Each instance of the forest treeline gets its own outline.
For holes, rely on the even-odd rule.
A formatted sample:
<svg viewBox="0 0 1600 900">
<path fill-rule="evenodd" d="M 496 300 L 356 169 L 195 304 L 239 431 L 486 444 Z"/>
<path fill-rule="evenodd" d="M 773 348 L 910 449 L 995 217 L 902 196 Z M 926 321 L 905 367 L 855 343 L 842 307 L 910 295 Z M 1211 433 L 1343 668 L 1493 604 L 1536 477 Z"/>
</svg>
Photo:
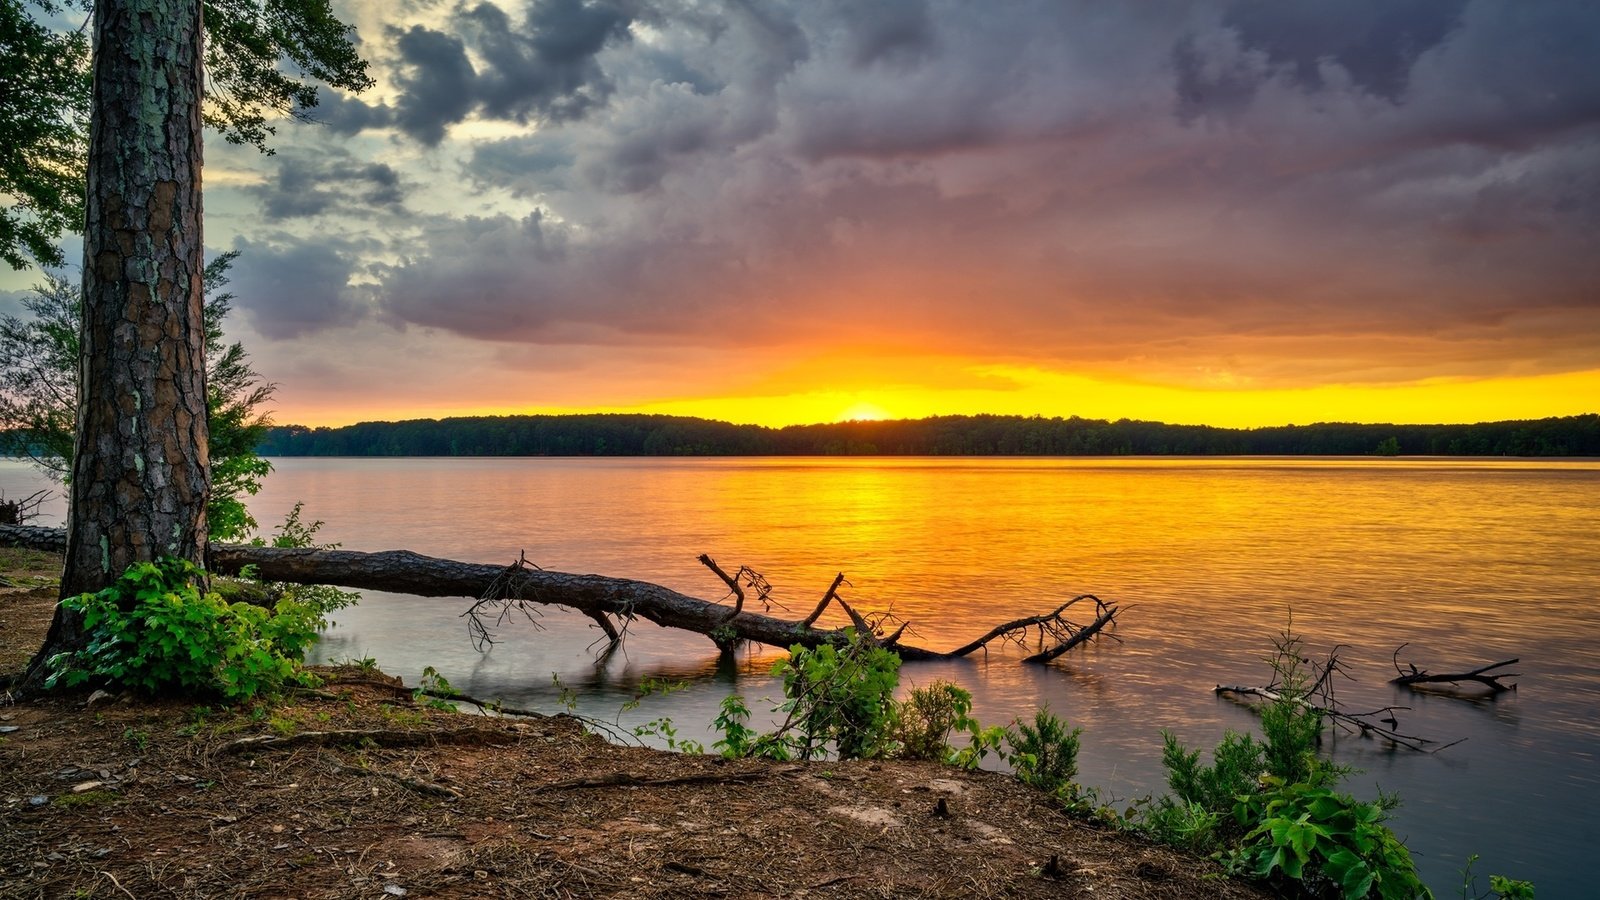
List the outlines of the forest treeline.
<svg viewBox="0 0 1600 900">
<path fill-rule="evenodd" d="M 1168 424 L 1140 421 L 981 415 L 886 421 L 858 421 L 773 428 L 686 417 L 626 414 L 480 416 L 363 423 L 339 427 L 274 426 L 258 448 L 263 456 L 698 456 L 778 455 L 1292 455 L 1600 456 L 1600 415 L 1456 425 L 1322 424 L 1243 429 Z"/>
</svg>

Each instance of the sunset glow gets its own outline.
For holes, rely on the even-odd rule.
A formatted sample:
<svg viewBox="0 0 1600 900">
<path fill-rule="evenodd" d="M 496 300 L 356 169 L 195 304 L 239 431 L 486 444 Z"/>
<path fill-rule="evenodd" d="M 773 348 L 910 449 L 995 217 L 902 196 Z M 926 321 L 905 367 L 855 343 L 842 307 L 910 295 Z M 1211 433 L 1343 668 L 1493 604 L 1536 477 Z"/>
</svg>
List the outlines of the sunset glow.
<svg viewBox="0 0 1600 900">
<path fill-rule="evenodd" d="M 768 425 L 977 413 L 1138 419 L 1234 426 L 1341 421 L 1467 422 L 1600 412 L 1600 68 L 1593 64 L 1600 6 L 1485 2 L 1277 4 L 1199 0 L 1168 16 L 1134 4 L 763 4 L 764 14 L 714 4 L 698 12 L 609 2 L 426 4 L 341 0 L 377 84 L 359 97 L 323 89 L 316 128 L 282 122 L 270 157 L 214 139 L 206 145 L 205 235 L 211 255 L 236 249 L 228 330 L 274 384 L 277 422 L 329 426 L 364 420 L 539 412 L 652 411 Z M 0 313 L 13 312 L 37 273 L 0 273 Z"/>
</svg>

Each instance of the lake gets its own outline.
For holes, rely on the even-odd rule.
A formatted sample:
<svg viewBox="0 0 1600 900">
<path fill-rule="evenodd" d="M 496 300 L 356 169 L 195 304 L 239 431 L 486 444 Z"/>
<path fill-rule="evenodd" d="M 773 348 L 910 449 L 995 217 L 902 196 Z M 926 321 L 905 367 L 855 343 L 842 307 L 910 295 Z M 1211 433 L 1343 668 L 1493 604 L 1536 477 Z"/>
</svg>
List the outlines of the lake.
<svg viewBox="0 0 1600 900">
<path fill-rule="evenodd" d="M 1265 684 L 1272 638 L 1290 622 L 1318 654 L 1337 644 L 1354 679 L 1337 687 L 1351 709 L 1403 705 L 1401 731 L 1459 745 L 1427 755 L 1344 734 L 1329 741 L 1334 758 L 1364 770 L 1347 784 L 1359 796 L 1397 790 L 1406 800 L 1392 822 L 1437 893 L 1454 897 L 1467 854 L 1482 854 L 1477 870 L 1536 880 L 1541 897 L 1583 896 L 1592 881 L 1587 832 L 1600 803 L 1600 464 L 1595 461 L 1279 458 L 282 459 L 251 507 L 262 523 L 278 523 L 297 499 L 325 525 L 322 536 L 353 550 L 404 549 L 472 561 L 509 562 L 521 555 L 544 568 L 645 579 L 713 600 L 725 592 L 695 556 L 708 552 L 728 570 L 745 564 L 764 574 L 794 615 L 808 611 L 840 570 L 850 581 L 842 593 L 860 610 L 890 610 L 913 623 L 915 644 L 948 649 L 1007 619 L 1045 611 L 1072 595 L 1090 592 L 1123 605 L 1116 636 L 1045 667 L 1019 665 L 1021 650 L 1002 647 L 975 661 L 905 665 L 901 684 L 950 678 L 973 691 L 978 718 L 1000 724 L 1044 704 L 1084 729 L 1079 780 L 1124 801 L 1164 788 L 1159 730 L 1172 729 L 1189 745 L 1209 749 L 1226 729 L 1254 729 L 1254 715 L 1212 692 L 1215 684 Z M 554 710 L 562 685 L 579 692 L 581 712 L 632 726 L 667 715 L 683 735 L 712 742 L 708 726 L 722 697 L 737 689 L 760 711 L 782 692 L 767 672 L 778 653 L 762 648 L 721 665 L 709 640 L 636 622 L 623 651 L 596 665 L 599 632 L 586 617 L 553 610 L 535 621 L 507 623 L 488 653 L 474 651 L 459 614 L 467 603 L 372 593 L 341 615 L 318 649 L 322 660 L 369 657 L 411 682 L 430 664 L 468 693 Z M 1394 649 L 1409 641 L 1400 659 L 1445 672 L 1521 656 L 1518 692 L 1479 702 L 1391 688 Z M 688 688 L 618 713 L 645 677 L 686 680 Z M 0 463 L 0 488 L 15 498 L 38 481 L 21 463 Z"/>
</svg>

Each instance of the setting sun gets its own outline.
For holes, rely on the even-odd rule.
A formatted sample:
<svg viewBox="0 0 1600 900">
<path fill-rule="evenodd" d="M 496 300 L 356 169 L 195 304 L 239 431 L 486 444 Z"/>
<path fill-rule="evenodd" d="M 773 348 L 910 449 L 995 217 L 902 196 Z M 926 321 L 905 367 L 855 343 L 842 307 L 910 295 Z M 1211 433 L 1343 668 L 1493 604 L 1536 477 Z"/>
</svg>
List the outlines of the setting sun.
<svg viewBox="0 0 1600 900">
<path fill-rule="evenodd" d="M 880 407 L 874 404 L 866 402 L 858 402 L 839 414 L 834 421 L 879 421 L 891 418 L 890 414 Z"/>
</svg>

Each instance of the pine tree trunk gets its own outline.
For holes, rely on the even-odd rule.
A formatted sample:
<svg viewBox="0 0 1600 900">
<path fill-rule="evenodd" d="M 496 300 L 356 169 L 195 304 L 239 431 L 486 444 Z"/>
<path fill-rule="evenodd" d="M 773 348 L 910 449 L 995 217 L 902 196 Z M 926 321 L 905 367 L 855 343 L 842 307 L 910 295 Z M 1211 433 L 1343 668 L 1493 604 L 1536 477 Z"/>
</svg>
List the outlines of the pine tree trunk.
<svg viewBox="0 0 1600 900">
<path fill-rule="evenodd" d="M 169 555 L 202 562 L 206 537 L 205 506 L 209 489 L 208 438 L 202 310 L 201 149 L 202 51 L 201 0 L 96 0 L 94 11 L 93 91 L 83 274 L 83 311 L 76 444 L 71 476 L 68 542 L 62 596 L 103 589 L 132 564 Z M 82 644 L 79 624 L 59 609 L 33 670 L 50 654 Z"/>
</svg>

